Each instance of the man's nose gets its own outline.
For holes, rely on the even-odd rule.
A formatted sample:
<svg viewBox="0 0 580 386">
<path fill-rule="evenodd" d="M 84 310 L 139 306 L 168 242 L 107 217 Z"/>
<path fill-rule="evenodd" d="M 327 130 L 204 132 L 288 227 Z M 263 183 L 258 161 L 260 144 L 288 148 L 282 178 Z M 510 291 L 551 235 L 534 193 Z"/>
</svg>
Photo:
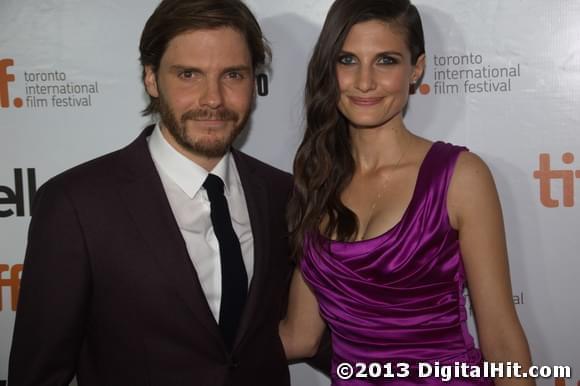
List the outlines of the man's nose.
<svg viewBox="0 0 580 386">
<path fill-rule="evenodd" d="M 218 79 L 207 79 L 205 83 L 205 87 L 202 94 L 200 98 L 200 105 L 203 107 L 208 107 L 214 109 L 221 107 L 223 103 L 223 95 L 222 86 Z"/>
</svg>

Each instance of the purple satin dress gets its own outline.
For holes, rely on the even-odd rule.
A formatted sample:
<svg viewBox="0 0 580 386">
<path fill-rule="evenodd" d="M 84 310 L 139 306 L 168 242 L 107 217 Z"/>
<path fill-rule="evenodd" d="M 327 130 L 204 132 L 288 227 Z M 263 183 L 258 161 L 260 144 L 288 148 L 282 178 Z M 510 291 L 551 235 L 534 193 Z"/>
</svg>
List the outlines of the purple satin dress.
<svg viewBox="0 0 580 386">
<path fill-rule="evenodd" d="M 313 290 L 319 303 L 320 312 L 331 330 L 333 348 L 332 385 L 454 385 L 494 385 L 488 378 L 453 378 L 447 382 L 433 376 L 428 377 L 428 368 L 423 367 L 422 377 L 418 377 L 420 362 L 452 365 L 456 362 L 477 365 L 481 363 L 482 357 L 467 329 L 464 290 L 466 279 L 459 246 L 457 231 L 450 226 L 446 205 L 447 190 L 458 156 L 465 148 L 437 141 L 432 145 L 420 167 L 411 202 L 398 223 L 382 235 L 366 240 L 351 242 L 330 241 L 319 235 L 306 237 L 304 258 L 300 261 L 303 277 Z M 374 377 L 341 380 L 336 373 L 336 367 L 340 362 L 385 363 L 380 370 L 381 375 L 377 376 L 378 367 L 374 367 Z M 408 377 L 396 364 L 401 362 L 410 364 Z M 322 244 L 313 243 L 316 236 Z M 391 375 L 401 375 L 401 377 L 385 378 Z M 387 362 L 392 362 L 389 372 Z"/>
</svg>

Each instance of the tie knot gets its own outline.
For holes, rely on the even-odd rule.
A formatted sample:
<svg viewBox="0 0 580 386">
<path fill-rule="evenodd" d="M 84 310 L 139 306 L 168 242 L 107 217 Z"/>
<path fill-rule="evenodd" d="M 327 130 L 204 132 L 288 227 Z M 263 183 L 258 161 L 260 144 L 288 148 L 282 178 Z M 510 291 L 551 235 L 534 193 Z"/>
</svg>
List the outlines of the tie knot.
<svg viewBox="0 0 580 386">
<path fill-rule="evenodd" d="M 209 195 L 218 194 L 219 194 L 223 195 L 224 189 L 224 184 L 221 178 L 213 174 L 208 174 L 207 178 L 206 179 L 203 184 L 203 187 L 207 190 Z"/>
</svg>

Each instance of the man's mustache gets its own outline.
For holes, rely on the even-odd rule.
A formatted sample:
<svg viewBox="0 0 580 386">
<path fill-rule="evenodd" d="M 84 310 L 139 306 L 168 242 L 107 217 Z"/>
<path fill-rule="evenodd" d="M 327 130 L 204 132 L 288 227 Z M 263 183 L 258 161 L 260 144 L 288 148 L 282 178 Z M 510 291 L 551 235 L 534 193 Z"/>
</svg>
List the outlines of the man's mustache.
<svg viewBox="0 0 580 386">
<path fill-rule="evenodd" d="M 238 113 L 235 112 L 226 108 L 222 108 L 213 110 L 209 109 L 204 109 L 190 110 L 184 113 L 181 118 L 182 123 L 188 120 L 209 120 L 232 121 L 237 121 L 239 117 Z"/>
</svg>

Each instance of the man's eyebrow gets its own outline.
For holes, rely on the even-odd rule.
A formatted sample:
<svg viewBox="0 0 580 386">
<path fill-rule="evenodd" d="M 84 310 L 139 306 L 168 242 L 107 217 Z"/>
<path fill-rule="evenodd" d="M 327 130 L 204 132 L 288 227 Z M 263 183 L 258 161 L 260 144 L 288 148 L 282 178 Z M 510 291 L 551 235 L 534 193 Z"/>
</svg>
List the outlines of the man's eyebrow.
<svg viewBox="0 0 580 386">
<path fill-rule="evenodd" d="M 204 71 L 194 66 L 180 65 L 170 65 L 170 71 L 178 72 L 185 71 L 199 72 L 201 73 Z M 224 73 L 237 71 L 238 72 L 251 72 L 252 69 L 251 66 L 245 65 L 234 65 L 225 68 L 221 71 Z"/>
<path fill-rule="evenodd" d="M 251 67 L 247 65 L 235 65 L 233 66 L 232 66 L 224 68 L 223 72 L 225 73 L 228 72 L 251 72 Z"/>
<path fill-rule="evenodd" d="M 187 70 L 188 71 L 198 72 L 202 72 L 201 69 L 197 68 L 193 66 L 179 65 L 171 65 L 170 68 L 171 71 L 178 72 Z"/>
</svg>

